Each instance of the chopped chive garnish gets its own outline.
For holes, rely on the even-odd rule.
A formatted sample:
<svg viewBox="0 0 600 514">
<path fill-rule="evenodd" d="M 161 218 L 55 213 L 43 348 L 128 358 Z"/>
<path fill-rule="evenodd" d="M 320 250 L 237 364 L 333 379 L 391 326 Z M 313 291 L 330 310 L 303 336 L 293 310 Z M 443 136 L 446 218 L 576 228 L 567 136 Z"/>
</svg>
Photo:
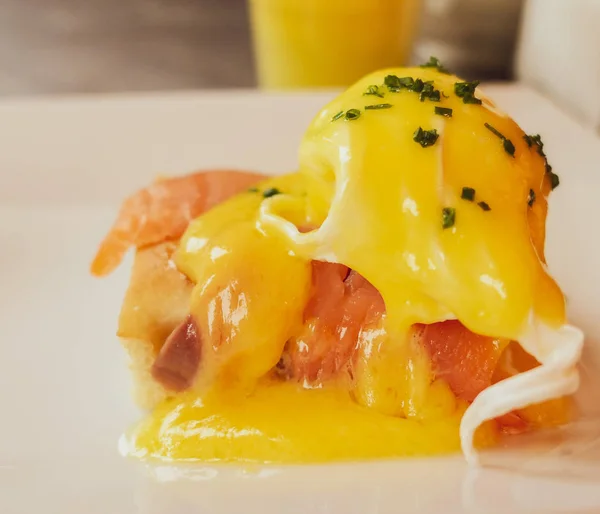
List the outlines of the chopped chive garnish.
<svg viewBox="0 0 600 514">
<path fill-rule="evenodd" d="M 259 191 L 259 189 L 255 187 L 253 187 L 248 189 L 248 192 L 250 192 L 254 193 Z"/>
<path fill-rule="evenodd" d="M 435 68 L 438 72 L 448 74 L 450 73 L 440 62 L 438 58 L 431 56 L 428 62 L 421 65 L 420 67 L 423 68 Z"/>
<path fill-rule="evenodd" d="M 344 113 L 344 111 L 341 111 L 334 116 L 331 120 L 332 122 L 337 120 L 343 117 L 347 120 L 354 120 L 360 117 L 361 113 L 361 111 L 357 109 L 350 109 Z"/>
<path fill-rule="evenodd" d="M 434 88 L 432 81 L 427 81 L 424 85 L 422 90 L 420 94 L 420 101 L 423 102 L 426 98 L 432 101 L 439 102 L 441 97 L 440 95 L 440 91 Z"/>
<path fill-rule="evenodd" d="M 464 187 L 462 188 L 461 197 L 462 199 L 470 201 L 474 201 L 475 195 L 475 189 L 468 187 Z"/>
<path fill-rule="evenodd" d="M 436 129 L 424 130 L 420 127 L 413 133 L 413 140 L 419 144 L 424 148 L 434 145 L 437 140 L 439 136 Z"/>
<path fill-rule="evenodd" d="M 508 139 L 504 139 L 503 141 L 503 145 L 505 152 L 514 157 L 515 151 L 515 147 L 513 143 Z"/>
<path fill-rule="evenodd" d="M 366 111 L 367 110 L 370 110 L 387 109 L 392 107 L 392 104 L 386 103 L 381 104 L 369 105 L 368 105 L 364 107 Z"/>
<path fill-rule="evenodd" d="M 546 155 L 544 151 L 543 152 L 544 145 L 539 134 L 536 134 L 538 135 L 532 136 L 533 140 L 537 147 L 537 150 L 540 156 L 545 157 Z"/>
<path fill-rule="evenodd" d="M 546 157 L 545 153 L 543 149 L 544 148 L 544 144 L 539 134 L 533 135 L 527 135 L 523 136 L 523 138 L 527 144 L 530 149 L 534 144 L 536 147 L 536 149 L 539 155 L 543 157 Z"/>
<path fill-rule="evenodd" d="M 373 95 L 382 98 L 384 97 L 384 93 L 381 91 L 379 86 L 375 85 L 369 85 L 367 89 L 363 94 L 364 95 Z"/>
<path fill-rule="evenodd" d="M 403 77 L 401 78 L 395 75 L 389 75 L 384 78 L 384 83 L 388 88 L 391 92 L 397 92 L 401 89 L 408 89 L 415 92 L 421 92 L 423 89 L 425 83 L 419 78 L 415 79 L 411 77 Z"/>
<path fill-rule="evenodd" d="M 481 99 L 475 97 L 475 88 L 479 85 L 480 81 L 475 81 L 471 82 L 459 82 L 455 83 L 454 87 L 455 95 L 463 99 L 463 103 L 468 104 L 480 104 L 482 103 Z"/>
<path fill-rule="evenodd" d="M 552 166 L 548 162 L 547 157 L 544 151 L 544 144 L 539 133 L 534 135 L 527 135 L 523 136 L 523 138 L 529 147 L 535 146 L 537 152 L 540 156 L 544 158 L 545 162 L 545 169 L 546 173 L 550 180 L 552 189 L 553 191 L 560 184 L 560 180 L 557 174 L 552 171 Z"/>
<path fill-rule="evenodd" d="M 359 118 L 361 114 L 360 110 L 356 109 L 350 109 L 346 112 L 345 117 L 345 119 L 351 121 Z"/>
<path fill-rule="evenodd" d="M 440 102 L 441 96 L 440 91 L 434 88 L 433 81 L 429 81 L 425 82 L 419 78 L 415 79 L 411 77 L 403 77 L 401 78 L 394 75 L 389 75 L 385 77 L 384 82 L 390 92 L 397 92 L 402 89 L 406 89 L 413 92 L 420 93 L 420 100 L 424 102 L 425 98 L 435 102 Z"/>
<path fill-rule="evenodd" d="M 537 134 L 531 136 L 533 142 L 537 145 L 538 151 L 538 152 L 541 156 L 545 156 L 545 154 L 543 150 L 544 146 L 544 144 L 539 134 Z"/>
<path fill-rule="evenodd" d="M 412 77 L 401 77 L 403 78 L 398 78 L 398 82 L 400 86 L 405 88 L 412 89 L 414 85 L 415 81 Z"/>
<path fill-rule="evenodd" d="M 513 157 L 514 157 L 515 149 L 514 145 L 511 140 L 507 139 L 504 135 L 488 123 L 484 123 L 484 126 L 500 139 L 501 139 L 505 152 Z"/>
<path fill-rule="evenodd" d="M 279 189 L 275 188 L 270 188 L 263 191 L 263 197 L 265 198 L 269 198 L 282 193 Z"/>
<path fill-rule="evenodd" d="M 454 85 L 454 90 L 456 95 L 461 98 L 465 96 L 474 94 L 476 87 L 481 83 L 478 81 L 473 81 L 471 82 L 456 82 Z"/>
<path fill-rule="evenodd" d="M 505 136 L 492 126 L 488 123 L 484 123 L 484 126 L 498 137 L 503 140 L 505 139 Z"/>
<path fill-rule="evenodd" d="M 481 201 L 476 204 L 484 211 L 490 211 L 491 209 L 491 207 L 486 202 L 482 201 Z"/>
<path fill-rule="evenodd" d="M 530 188 L 527 202 L 529 207 L 532 207 L 536 199 L 536 195 L 534 190 Z"/>
<path fill-rule="evenodd" d="M 401 79 L 395 75 L 387 75 L 384 79 L 384 85 L 388 87 L 388 89 L 392 92 L 396 92 L 402 88 L 402 87 L 406 87 L 401 84 Z"/>
<path fill-rule="evenodd" d="M 555 174 L 552 170 L 552 166 L 547 163 L 547 160 L 546 162 L 546 173 L 550 179 L 551 185 L 551 189 L 553 190 L 560 185 L 560 180 L 557 174 Z"/>
<path fill-rule="evenodd" d="M 473 96 L 466 96 L 464 97 L 463 98 L 463 103 L 468 104 L 473 104 L 480 105 L 482 104 L 482 100 Z"/>
<path fill-rule="evenodd" d="M 435 106 L 434 110 L 435 114 L 447 117 L 452 117 L 453 111 L 451 108 L 447 108 L 438 106 Z"/>
<path fill-rule="evenodd" d="M 442 209 L 442 228 L 445 229 L 452 227 L 455 223 L 455 219 L 456 215 L 455 209 L 450 207 L 446 207 Z"/>
<path fill-rule="evenodd" d="M 425 83 L 419 78 L 418 78 L 414 80 L 414 83 L 410 89 L 411 91 L 418 92 L 418 93 L 422 92 L 425 86 Z"/>
</svg>

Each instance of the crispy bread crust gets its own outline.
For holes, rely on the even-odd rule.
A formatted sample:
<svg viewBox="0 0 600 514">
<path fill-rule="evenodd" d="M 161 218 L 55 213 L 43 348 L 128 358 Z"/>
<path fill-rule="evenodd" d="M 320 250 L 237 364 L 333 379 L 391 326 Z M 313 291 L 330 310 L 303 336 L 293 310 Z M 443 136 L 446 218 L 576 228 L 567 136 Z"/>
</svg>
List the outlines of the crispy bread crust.
<svg viewBox="0 0 600 514">
<path fill-rule="evenodd" d="M 172 241 L 137 250 L 134 260 L 129 286 L 122 305 L 117 334 L 129 356 L 134 385 L 134 399 L 141 408 L 150 409 L 168 396 L 167 392 L 152 376 L 150 371 L 157 354 L 168 336 L 173 330 L 189 314 L 189 306 L 193 285 L 176 267 L 172 259 L 177 244 Z"/>
</svg>

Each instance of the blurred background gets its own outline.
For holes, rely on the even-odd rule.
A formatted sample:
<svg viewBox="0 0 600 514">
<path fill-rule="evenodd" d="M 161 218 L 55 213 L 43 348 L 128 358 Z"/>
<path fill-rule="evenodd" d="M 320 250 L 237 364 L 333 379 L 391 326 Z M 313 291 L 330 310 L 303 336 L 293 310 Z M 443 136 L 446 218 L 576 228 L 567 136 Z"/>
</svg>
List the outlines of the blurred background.
<svg viewBox="0 0 600 514">
<path fill-rule="evenodd" d="M 0 95 L 16 95 L 46 93 L 103 92 L 252 86 L 255 82 L 253 68 L 246 0 L 0 0 Z"/>
<path fill-rule="evenodd" d="M 600 127 L 600 0 L 0 0 L 0 97 L 54 94 L 123 92 L 260 87 L 266 89 L 344 87 L 375 68 L 425 62 L 433 54 L 447 67 L 466 78 L 486 80 L 521 80 L 567 106 L 579 118 Z M 563 77 L 575 75 L 586 88 L 574 95 L 571 82 Z"/>
<path fill-rule="evenodd" d="M 453 62 L 462 70 L 487 77 L 506 79 L 512 77 L 512 59 L 523 0 L 442 0 L 418 2 L 414 0 L 257 0 L 244 0 L 0 0 L 0 95 L 10 95 L 210 88 L 238 88 L 256 86 L 258 77 L 254 63 L 250 23 L 251 7 L 258 13 L 254 20 L 262 24 L 260 38 L 278 38 L 263 25 L 282 23 L 288 32 L 293 24 L 306 24 L 316 31 L 320 22 L 327 31 L 337 30 L 336 37 L 354 34 L 362 47 L 381 36 L 377 29 L 388 32 L 386 41 L 406 35 L 411 40 L 401 45 L 412 46 L 408 59 L 427 60 L 431 53 Z M 388 49 L 389 64 L 403 64 L 395 61 L 404 59 L 404 48 Z M 399 34 L 377 17 L 377 12 L 395 16 Z M 283 4 L 296 12 L 286 14 L 274 12 Z M 331 46 L 335 39 L 331 36 L 319 47 Z M 359 58 L 373 60 L 372 55 Z M 410 12 L 402 12 L 408 4 Z"/>
</svg>

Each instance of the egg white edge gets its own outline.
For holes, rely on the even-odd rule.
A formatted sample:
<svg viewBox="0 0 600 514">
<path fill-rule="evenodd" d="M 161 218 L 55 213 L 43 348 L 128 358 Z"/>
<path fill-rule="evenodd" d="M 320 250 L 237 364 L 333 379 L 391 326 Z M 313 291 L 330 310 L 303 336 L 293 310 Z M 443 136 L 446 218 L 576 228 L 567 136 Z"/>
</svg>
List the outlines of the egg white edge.
<svg viewBox="0 0 600 514">
<path fill-rule="evenodd" d="M 583 347 L 584 336 L 581 330 L 571 325 L 565 324 L 558 328 L 552 328 L 531 315 L 525 331 L 518 341 L 522 348 L 540 362 L 540 366 L 501 381 L 483 390 L 466 410 L 461 421 L 460 436 L 462 450 L 469 464 L 479 464 L 479 456 L 473 445 L 475 431 L 482 424 L 487 421 L 524 407 L 575 393 L 579 387 L 580 379 L 577 364 L 580 360 Z"/>
</svg>

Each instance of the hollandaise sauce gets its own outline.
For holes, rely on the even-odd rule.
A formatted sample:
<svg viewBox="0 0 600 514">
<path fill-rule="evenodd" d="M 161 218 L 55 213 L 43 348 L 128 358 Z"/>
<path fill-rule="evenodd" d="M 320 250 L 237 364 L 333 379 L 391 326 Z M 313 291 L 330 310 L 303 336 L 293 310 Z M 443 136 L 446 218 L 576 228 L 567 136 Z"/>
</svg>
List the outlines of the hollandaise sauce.
<svg viewBox="0 0 600 514">
<path fill-rule="evenodd" d="M 458 428 L 466 405 L 458 405 L 453 394 L 443 382 L 435 383 L 420 420 L 409 420 L 382 414 L 357 404 L 344 388 L 303 389 L 295 383 L 261 383 L 248 397 L 221 397 L 205 401 L 191 392 L 166 402 L 128 436 L 127 451 L 133 455 L 165 459 L 231 462 L 239 461 L 251 462 L 302 463 L 440 454 L 459 451 L 460 447 Z M 489 426 L 478 434 L 480 444 L 490 444 L 494 439 L 493 427 Z"/>
<path fill-rule="evenodd" d="M 431 323 L 455 317 L 475 333 L 519 339 L 532 311 L 554 327 L 564 322 L 564 298 L 544 266 L 544 224 L 547 207 L 546 197 L 553 185 L 544 155 L 531 146 L 530 139 L 511 118 L 501 112 L 477 88 L 477 83 L 467 83 L 432 68 L 388 69 L 363 78 L 321 111 L 310 126 L 300 147 L 300 171 L 335 185 L 328 216 L 318 231 L 303 235 L 281 220 L 286 216 L 276 211 L 283 198 L 264 201 L 261 221 L 289 235 L 290 245 L 296 253 L 313 258 L 342 262 L 363 275 L 381 292 L 386 304 L 390 329 L 404 330 L 413 323 Z"/>
<path fill-rule="evenodd" d="M 579 381 L 575 365 L 581 350 L 581 333 L 565 324 L 564 296 L 545 266 L 544 248 L 547 195 L 559 182 L 547 159 L 540 136 L 527 135 L 483 94 L 477 83 L 460 81 L 433 59 L 423 67 L 385 70 L 366 76 L 325 107 L 311 123 L 300 145 L 299 170 L 266 180 L 207 211 L 189 224 L 172 261 L 193 285 L 188 325 L 179 332 L 196 341 L 198 365 L 188 383 L 171 392 L 128 437 L 129 451 L 139 456 L 210 461 L 306 462 L 432 454 L 472 449 L 475 430 L 479 447 L 492 441 L 499 429 L 521 430 L 566 420 L 564 403 L 552 402 L 551 415 L 544 416 L 549 401 L 573 393 Z M 516 359 L 515 347 L 525 350 L 531 360 Z M 170 343 L 176 354 L 184 346 Z"/>
</svg>

